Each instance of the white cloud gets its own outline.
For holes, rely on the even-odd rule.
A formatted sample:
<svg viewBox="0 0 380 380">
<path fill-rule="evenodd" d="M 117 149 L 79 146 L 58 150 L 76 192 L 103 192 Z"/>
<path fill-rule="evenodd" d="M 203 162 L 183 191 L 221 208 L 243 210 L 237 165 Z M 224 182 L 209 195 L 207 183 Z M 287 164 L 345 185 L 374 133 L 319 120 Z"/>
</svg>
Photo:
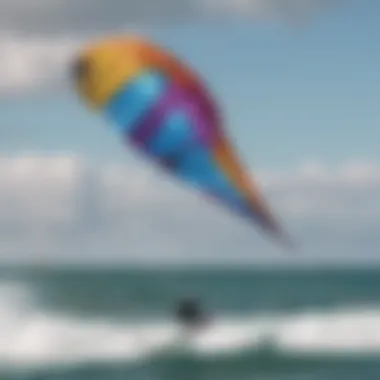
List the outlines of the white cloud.
<svg viewBox="0 0 380 380">
<path fill-rule="evenodd" d="M 75 218 L 75 203 L 73 197 L 77 190 L 77 182 L 81 175 L 81 167 L 79 162 L 72 157 L 58 156 L 53 158 L 33 156 L 21 156 L 16 158 L 4 157 L 0 158 L 0 206 L 1 210 L 0 221 L 2 225 L 10 224 L 47 225 L 55 222 L 72 223 Z"/>
<path fill-rule="evenodd" d="M 220 11 L 222 13 L 232 15 L 238 15 L 250 18 L 257 19 L 261 18 L 268 19 L 276 19 L 285 20 L 288 22 L 309 20 L 314 15 L 327 8 L 331 8 L 336 6 L 339 1 L 331 0 L 247 0 L 205 0 L 203 5 L 209 8 L 210 12 Z"/>
<path fill-rule="evenodd" d="M 145 0 L 137 2 L 130 0 L 115 0 L 111 3 L 105 0 L 84 0 L 80 1 L 44 0 L 27 1 L 23 0 L 12 1 L 8 0 L 0 0 L 0 78 L 0 94 L 7 94 L 36 88 L 62 80 L 68 73 L 68 64 L 77 48 L 86 40 L 105 33 L 112 33 L 154 25 L 180 22 L 184 20 L 221 19 L 236 17 L 254 18 L 259 17 L 270 17 L 303 18 L 320 9 L 331 5 L 331 1 L 317 0 L 201 0 Z"/>
<path fill-rule="evenodd" d="M 292 173 L 262 174 L 260 178 L 274 208 L 301 246 L 300 255 L 291 259 L 250 225 L 213 204 L 207 205 L 204 199 L 194 192 L 171 181 L 150 167 L 135 166 L 131 168 L 115 167 L 90 167 L 79 158 L 70 155 L 50 156 L 25 155 L 0 158 L 0 258 L 4 260 L 48 262 L 58 260 L 78 262 L 83 261 L 100 261 L 111 262 L 115 260 L 147 262 L 162 261 L 210 261 L 271 260 L 309 260 L 336 259 L 340 256 L 361 259 L 375 255 L 380 241 L 377 230 L 380 219 L 380 167 L 370 163 L 352 163 L 335 170 L 316 170 L 313 164 Z"/>
<path fill-rule="evenodd" d="M 73 54 L 79 46 L 82 40 L 64 37 L 60 38 L 26 37 L 11 35 L 0 35 L 0 55 L 2 58 L 0 62 L 0 92 L 4 94 L 23 91 L 54 83 L 68 75 L 68 65 L 72 58 Z"/>
<path fill-rule="evenodd" d="M 96 32 L 139 25 L 150 25 L 166 23 L 175 23 L 187 20 L 216 18 L 214 16 L 223 17 L 248 16 L 252 18 L 274 16 L 290 19 L 304 17 L 336 4 L 337 0 L 158 0 L 153 2 L 149 0 L 141 0 L 137 2 L 133 0 L 115 0 L 111 3 L 105 0 L 83 0 L 79 2 L 74 0 L 41 0 L 33 1 L 33 7 L 29 1 L 21 0 L 16 1 L 2 0 L 0 4 L 0 24 L 3 29 L 29 32 L 34 33 L 47 32 L 51 33 L 80 32 L 87 31 Z"/>
</svg>

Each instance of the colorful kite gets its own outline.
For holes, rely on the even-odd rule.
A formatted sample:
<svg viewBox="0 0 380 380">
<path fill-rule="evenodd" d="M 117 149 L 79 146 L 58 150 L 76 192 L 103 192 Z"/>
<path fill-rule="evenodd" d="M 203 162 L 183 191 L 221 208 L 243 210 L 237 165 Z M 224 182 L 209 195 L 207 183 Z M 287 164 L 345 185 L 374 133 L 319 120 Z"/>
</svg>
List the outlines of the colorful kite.
<svg viewBox="0 0 380 380">
<path fill-rule="evenodd" d="M 77 57 L 73 69 L 73 73 L 76 90 L 91 108 L 100 110 L 110 118 L 118 129 L 121 135 L 163 169 L 179 179 L 200 189 L 201 193 L 214 198 L 238 214 L 253 220 L 270 233 L 282 238 L 284 235 L 268 208 L 256 184 L 250 182 L 249 178 L 234 152 L 231 143 L 224 130 L 220 114 L 208 90 L 198 77 L 175 56 L 152 43 L 136 36 L 126 36 L 104 39 L 86 47 Z"/>
</svg>

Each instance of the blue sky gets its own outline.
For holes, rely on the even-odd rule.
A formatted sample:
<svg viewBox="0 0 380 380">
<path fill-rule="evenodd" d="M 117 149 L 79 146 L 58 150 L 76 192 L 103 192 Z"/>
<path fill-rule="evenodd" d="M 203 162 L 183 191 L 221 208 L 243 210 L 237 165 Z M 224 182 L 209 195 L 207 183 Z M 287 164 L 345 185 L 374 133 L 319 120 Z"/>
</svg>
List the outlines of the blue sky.
<svg viewBox="0 0 380 380">
<path fill-rule="evenodd" d="M 254 171 L 279 173 L 288 178 L 287 199 L 295 192 L 305 187 L 305 180 L 296 187 L 300 178 L 295 175 L 299 167 L 311 168 L 311 173 L 302 174 L 321 182 L 325 171 L 329 172 L 329 181 L 338 181 L 338 176 L 358 177 L 377 182 L 377 164 L 380 160 L 378 144 L 380 137 L 380 74 L 378 68 L 380 57 L 378 42 L 380 35 L 380 5 L 375 2 L 345 2 L 340 6 L 319 10 L 294 25 L 292 17 L 275 20 L 262 17 L 253 1 L 249 13 L 231 7 L 231 17 L 187 18 L 177 16 L 183 26 L 167 21 L 153 25 L 139 24 L 138 16 L 133 24 L 156 41 L 172 49 L 200 72 L 206 79 L 226 117 L 226 126 L 235 140 L 241 154 Z M 34 26 L 24 22 L 25 14 L 20 14 L 14 25 L 20 20 L 20 31 L 8 29 L 1 32 L 0 48 L 12 53 L 0 80 L 0 88 L 3 92 L 0 104 L 1 124 L 0 153 L 17 161 L 17 156 L 63 153 L 69 157 L 82 157 L 92 164 L 113 165 L 135 169 L 132 154 L 120 142 L 100 116 L 89 113 L 77 100 L 64 76 L 68 57 L 72 51 L 62 39 L 67 36 L 70 45 L 90 36 L 93 31 L 61 25 L 59 30 Z M 36 62 L 51 76 L 57 75 L 57 83 L 51 86 Z M 103 33 L 130 26 L 106 24 Z M 336 250 L 329 234 L 322 239 L 330 242 L 324 250 Z M 303 194 L 313 205 L 318 201 L 306 189 Z M 341 252 L 345 250 L 341 236 L 336 236 Z M 60 53 L 60 45 L 68 51 L 67 56 Z M 30 47 L 30 38 L 34 40 L 35 50 Z M 312 223 L 325 224 L 320 218 Z M 35 12 L 44 12 L 36 4 Z M 278 2 L 262 0 L 262 4 Z M 256 243 L 261 238 L 256 236 L 252 243 Z M 301 232 L 304 237 L 313 234 Z M 293 178 L 293 184 L 289 185 L 289 178 Z"/>
<path fill-rule="evenodd" d="M 199 23 L 185 27 L 159 27 L 145 31 L 159 42 L 171 48 L 195 67 L 205 77 L 228 118 L 228 127 L 247 159 L 265 167 L 274 168 L 287 168 L 297 166 L 302 160 L 315 159 L 334 164 L 355 157 L 377 160 L 380 154 L 378 150 L 380 110 L 377 106 L 380 93 L 380 77 L 377 63 L 380 59 L 376 36 L 380 36 L 380 23 L 373 6 L 367 8 L 357 5 L 342 7 L 323 14 L 309 24 L 290 28 L 282 24 L 258 22 L 258 26 L 251 22 Z M 123 151 L 115 156 L 115 142 L 100 120 L 82 109 L 71 92 L 59 88 L 52 92 L 35 94 L 5 101 L 0 105 L 6 130 L 0 144 L 0 150 L 40 149 L 47 150 L 69 150 L 108 160 L 123 159 Z M 58 117 L 61 113 L 65 115 L 64 119 Z"/>
</svg>

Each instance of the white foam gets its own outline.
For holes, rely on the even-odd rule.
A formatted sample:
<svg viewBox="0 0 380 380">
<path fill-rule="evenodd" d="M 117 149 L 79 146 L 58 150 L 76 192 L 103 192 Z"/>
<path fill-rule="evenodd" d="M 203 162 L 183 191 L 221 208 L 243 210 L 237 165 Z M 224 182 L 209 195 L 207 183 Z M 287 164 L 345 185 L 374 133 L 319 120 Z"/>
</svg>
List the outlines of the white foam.
<svg viewBox="0 0 380 380">
<path fill-rule="evenodd" d="M 0 366 L 39 366 L 69 364 L 97 361 L 121 360 L 135 362 L 160 354 L 167 349 L 168 353 L 182 351 L 201 356 L 234 355 L 244 351 L 268 346 L 289 354 L 332 353 L 342 354 L 349 353 L 363 353 L 380 354 L 380 310 L 374 309 L 358 310 L 333 310 L 322 312 L 311 311 L 302 314 L 249 316 L 236 318 L 222 317 L 205 330 L 189 336 L 185 339 L 182 331 L 171 321 L 142 322 L 138 324 L 126 321 L 113 322 L 109 320 L 83 319 L 56 314 L 44 313 L 33 298 L 33 294 L 25 288 L 12 284 L 2 284 L 0 288 Z"/>
</svg>

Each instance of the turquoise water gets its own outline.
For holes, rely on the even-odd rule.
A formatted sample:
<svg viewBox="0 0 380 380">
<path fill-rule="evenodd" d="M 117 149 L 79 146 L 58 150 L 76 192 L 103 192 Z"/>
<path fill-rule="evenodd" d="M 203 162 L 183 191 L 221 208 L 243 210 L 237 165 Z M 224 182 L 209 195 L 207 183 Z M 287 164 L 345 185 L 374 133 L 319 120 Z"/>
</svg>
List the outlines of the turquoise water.
<svg viewBox="0 0 380 380">
<path fill-rule="evenodd" d="M 220 380 L 253 379 L 273 380 L 294 379 L 380 379 L 380 270 L 283 271 L 255 270 L 198 270 L 186 271 L 144 270 L 4 270 L 0 274 L 0 379 L 132 379 L 136 380 L 181 379 L 216 379 Z M 192 335 L 176 324 L 171 313 L 176 301 L 183 295 L 198 295 L 212 319 L 212 325 Z"/>
</svg>

